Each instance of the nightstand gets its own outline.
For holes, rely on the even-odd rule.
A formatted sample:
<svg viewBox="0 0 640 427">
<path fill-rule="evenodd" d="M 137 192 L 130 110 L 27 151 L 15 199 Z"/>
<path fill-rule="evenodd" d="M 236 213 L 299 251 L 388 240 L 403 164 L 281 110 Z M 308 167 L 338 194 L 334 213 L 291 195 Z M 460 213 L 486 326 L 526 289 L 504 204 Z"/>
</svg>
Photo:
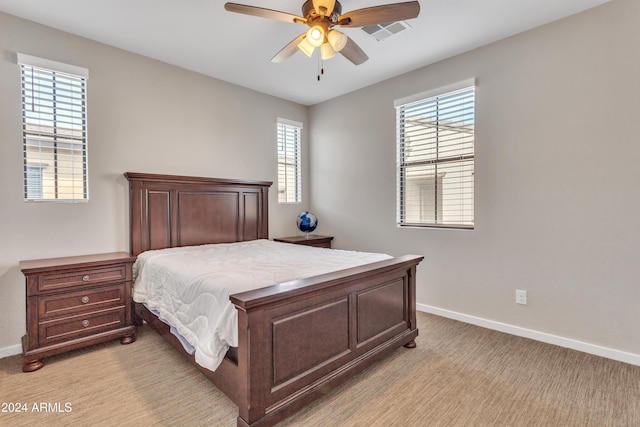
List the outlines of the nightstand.
<svg viewBox="0 0 640 427">
<path fill-rule="evenodd" d="M 275 238 L 272 240 L 279 242 L 289 243 L 303 245 L 326 248 L 331 248 L 331 242 L 334 238 L 331 236 L 308 235 L 308 239 L 306 236 L 296 236 L 279 238 Z"/>
<path fill-rule="evenodd" d="M 131 306 L 132 266 L 136 258 L 125 252 L 36 260 L 20 261 L 20 268 L 26 278 L 26 314 L 27 334 L 22 338 L 23 356 L 23 372 L 31 372 L 43 367 L 42 358 L 119 338 L 122 344 L 128 344 L 135 341 L 135 327 L 132 320 Z"/>
</svg>

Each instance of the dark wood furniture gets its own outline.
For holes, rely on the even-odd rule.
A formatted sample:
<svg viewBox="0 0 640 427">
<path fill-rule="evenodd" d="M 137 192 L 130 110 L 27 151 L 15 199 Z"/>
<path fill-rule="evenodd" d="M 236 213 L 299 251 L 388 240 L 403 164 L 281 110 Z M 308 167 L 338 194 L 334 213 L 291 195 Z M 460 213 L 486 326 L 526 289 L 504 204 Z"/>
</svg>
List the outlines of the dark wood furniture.
<svg viewBox="0 0 640 427">
<path fill-rule="evenodd" d="M 272 240 L 279 242 L 289 243 L 303 245 L 325 248 L 331 248 L 331 243 L 334 237 L 330 236 L 310 235 L 308 236 L 295 236 L 289 237 L 275 238 Z"/>
<path fill-rule="evenodd" d="M 123 345 L 135 341 L 135 327 L 132 321 L 131 297 L 132 265 L 136 258 L 127 253 L 118 252 L 103 254 L 36 260 L 20 261 L 20 267 L 26 278 L 26 300 L 27 334 L 22 338 L 23 354 L 23 372 L 30 372 L 40 369 L 43 365 L 42 358 L 118 338 Z"/>
<path fill-rule="evenodd" d="M 230 299 L 238 311 L 238 347 L 230 350 L 220 366 L 213 372 L 198 366 L 201 371 L 239 407 L 238 426 L 258 426 L 273 425 L 402 346 L 413 347 L 418 333 L 416 326 L 415 276 L 416 267 L 423 257 L 406 255 L 400 257 L 292 282 L 285 287 L 277 285 L 232 295 Z M 136 173 L 127 172 L 126 176 L 130 183 L 131 250 L 134 255 L 149 249 L 208 243 L 229 242 L 268 238 L 268 190 L 271 182 L 245 181 Z M 194 363 L 194 357 L 187 354 L 167 326 L 140 304 L 135 303 L 135 312 L 152 326 L 170 343 Z"/>
</svg>

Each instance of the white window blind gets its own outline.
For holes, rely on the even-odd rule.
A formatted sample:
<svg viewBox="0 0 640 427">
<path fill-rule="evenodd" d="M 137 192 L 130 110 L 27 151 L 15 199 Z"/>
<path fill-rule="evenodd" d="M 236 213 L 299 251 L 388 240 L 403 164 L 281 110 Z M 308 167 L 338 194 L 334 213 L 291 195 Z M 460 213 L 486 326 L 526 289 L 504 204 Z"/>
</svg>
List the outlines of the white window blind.
<svg viewBox="0 0 640 427">
<path fill-rule="evenodd" d="M 402 226 L 428 226 L 458 228 L 474 228 L 474 135 L 475 113 L 475 89 L 473 81 L 467 81 L 452 87 L 444 88 L 438 94 L 430 93 L 396 101 L 397 127 L 397 225 Z"/>
<path fill-rule="evenodd" d="M 23 168 L 24 198 L 28 201 L 61 201 L 74 202 L 88 201 L 86 90 L 87 70 L 82 68 L 30 56 L 18 54 L 18 61 L 21 67 L 23 127 Z"/>
<path fill-rule="evenodd" d="M 278 203 L 300 203 L 302 190 L 301 181 L 301 134 L 303 126 L 301 123 L 285 119 L 277 118 L 277 140 L 278 162 Z"/>
</svg>

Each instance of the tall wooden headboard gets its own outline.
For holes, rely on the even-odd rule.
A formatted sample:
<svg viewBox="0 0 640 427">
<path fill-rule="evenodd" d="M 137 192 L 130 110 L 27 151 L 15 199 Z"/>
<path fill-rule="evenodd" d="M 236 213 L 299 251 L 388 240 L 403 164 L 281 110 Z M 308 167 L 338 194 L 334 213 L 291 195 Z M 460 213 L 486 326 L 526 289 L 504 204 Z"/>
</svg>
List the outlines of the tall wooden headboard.
<svg viewBox="0 0 640 427">
<path fill-rule="evenodd" d="M 125 176 L 129 182 L 130 204 L 130 252 L 135 255 L 147 250 L 212 243 L 225 243 L 268 238 L 268 190 L 273 182 L 223 179 L 125 172 Z"/>
</svg>

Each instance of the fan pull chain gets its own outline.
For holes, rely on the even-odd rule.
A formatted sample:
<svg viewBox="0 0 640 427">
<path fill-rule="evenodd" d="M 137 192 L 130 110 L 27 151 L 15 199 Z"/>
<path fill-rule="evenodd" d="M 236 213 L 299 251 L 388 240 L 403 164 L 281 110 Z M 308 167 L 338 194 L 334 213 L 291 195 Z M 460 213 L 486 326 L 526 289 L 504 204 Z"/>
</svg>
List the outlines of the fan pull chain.
<svg viewBox="0 0 640 427">
<path fill-rule="evenodd" d="M 320 81 L 321 79 L 321 75 L 324 75 L 323 61 L 321 53 L 319 53 L 318 56 L 318 71 L 317 80 Z"/>
</svg>

